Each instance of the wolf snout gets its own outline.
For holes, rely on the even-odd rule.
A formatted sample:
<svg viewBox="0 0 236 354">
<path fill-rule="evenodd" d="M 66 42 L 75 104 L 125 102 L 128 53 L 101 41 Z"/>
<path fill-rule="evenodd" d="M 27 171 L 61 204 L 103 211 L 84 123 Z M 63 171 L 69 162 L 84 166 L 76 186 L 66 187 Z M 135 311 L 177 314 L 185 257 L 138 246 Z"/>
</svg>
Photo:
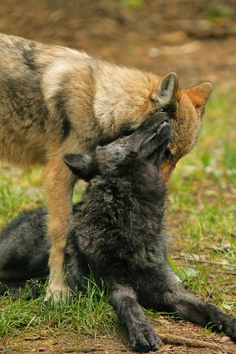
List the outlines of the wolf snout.
<svg viewBox="0 0 236 354">
<path fill-rule="evenodd" d="M 170 119 L 169 115 L 166 112 L 162 111 L 156 111 L 156 112 L 152 114 L 150 118 L 148 119 L 146 123 L 146 128 L 147 126 L 149 130 L 155 132 L 159 131 L 160 128 L 160 131 L 163 124 L 164 123 L 168 123 Z M 144 127 L 142 128 L 145 128 L 145 124 Z"/>
<path fill-rule="evenodd" d="M 156 131 L 156 134 L 159 134 L 164 128 L 170 130 L 170 126 L 171 127 L 169 122 L 166 120 L 164 120 L 159 126 Z"/>
<path fill-rule="evenodd" d="M 148 144 L 149 143 L 155 138 L 156 140 L 156 137 L 160 139 L 159 143 L 160 142 L 163 140 L 159 138 L 162 137 L 169 137 L 171 129 L 171 126 L 169 122 L 168 121 L 165 121 L 161 122 L 153 133 L 151 134 L 142 142 L 141 147 Z"/>
</svg>

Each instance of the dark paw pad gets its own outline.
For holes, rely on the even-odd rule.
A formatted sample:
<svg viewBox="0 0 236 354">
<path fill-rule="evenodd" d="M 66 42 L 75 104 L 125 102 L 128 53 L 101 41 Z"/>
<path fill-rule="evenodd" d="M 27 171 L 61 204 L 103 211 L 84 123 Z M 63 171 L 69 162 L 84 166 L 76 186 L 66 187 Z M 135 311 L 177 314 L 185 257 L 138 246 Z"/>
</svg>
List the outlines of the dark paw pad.
<svg viewBox="0 0 236 354">
<path fill-rule="evenodd" d="M 146 352 L 153 351 L 159 348 L 161 341 L 159 337 L 156 334 L 152 327 L 147 324 L 138 324 L 136 325 L 134 330 L 130 334 L 130 339 L 132 348 L 137 352 Z"/>
</svg>

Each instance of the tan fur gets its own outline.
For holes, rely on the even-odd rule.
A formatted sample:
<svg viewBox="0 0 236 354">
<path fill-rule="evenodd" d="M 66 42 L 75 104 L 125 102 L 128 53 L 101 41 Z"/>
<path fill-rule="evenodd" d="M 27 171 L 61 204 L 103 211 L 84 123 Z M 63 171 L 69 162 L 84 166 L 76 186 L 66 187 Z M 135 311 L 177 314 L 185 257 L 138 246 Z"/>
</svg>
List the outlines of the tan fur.
<svg viewBox="0 0 236 354">
<path fill-rule="evenodd" d="M 52 242 L 50 261 L 50 278 L 47 299 L 51 296 L 58 298 L 62 293 L 67 294 L 67 289 L 63 279 L 62 267 L 67 236 L 70 229 L 71 197 L 75 179 L 61 160 L 66 152 L 77 152 L 84 153 L 93 149 L 96 145 L 113 140 L 121 134 L 124 128 L 136 129 L 153 110 L 176 108 L 171 118 L 172 130 L 172 138 L 169 146 L 170 154 L 163 167 L 163 172 L 167 181 L 178 159 L 190 151 L 196 140 L 200 126 L 203 109 L 211 89 L 211 84 L 205 83 L 186 90 L 179 90 L 176 74 L 171 73 L 162 78 L 154 74 L 110 64 L 93 58 L 82 52 L 67 48 L 46 45 L 17 37 L 0 34 L 0 158 L 20 165 L 45 164 L 45 188 L 48 198 L 49 215 L 48 232 Z"/>
</svg>

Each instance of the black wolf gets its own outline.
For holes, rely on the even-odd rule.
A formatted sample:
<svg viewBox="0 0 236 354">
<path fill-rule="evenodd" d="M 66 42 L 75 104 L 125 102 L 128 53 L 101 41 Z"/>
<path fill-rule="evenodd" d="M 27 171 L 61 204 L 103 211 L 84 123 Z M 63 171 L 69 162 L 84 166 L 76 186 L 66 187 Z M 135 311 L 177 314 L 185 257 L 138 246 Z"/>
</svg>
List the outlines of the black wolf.
<svg viewBox="0 0 236 354">
<path fill-rule="evenodd" d="M 236 341 L 236 318 L 222 312 L 219 308 L 204 302 L 185 289 L 171 269 L 167 259 L 166 239 L 167 235 L 164 218 L 166 189 L 160 172 L 160 168 L 170 136 L 170 126 L 166 114 L 159 112 L 146 121 L 136 132 L 129 136 L 121 138 L 106 146 L 96 148 L 93 154 L 66 154 L 64 160 L 74 174 L 90 182 L 82 202 L 74 207 L 73 225 L 66 251 L 65 263 L 68 283 L 74 290 L 86 285 L 85 279 L 91 269 L 97 281 L 104 281 L 111 295 L 111 300 L 120 320 L 127 329 L 132 348 L 136 351 L 145 352 L 159 348 L 160 340 L 146 318 L 139 304 L 153 309 L 173 312 L 185 319 L 205 326 L 209 323 Z M 0 281 L 10 284 L 44 275 L 46 271 L 50 245 L 46 237 L 46 209 L 27 212 L 7 226 L 2 232 L 0 239 Z"/>
</svg>

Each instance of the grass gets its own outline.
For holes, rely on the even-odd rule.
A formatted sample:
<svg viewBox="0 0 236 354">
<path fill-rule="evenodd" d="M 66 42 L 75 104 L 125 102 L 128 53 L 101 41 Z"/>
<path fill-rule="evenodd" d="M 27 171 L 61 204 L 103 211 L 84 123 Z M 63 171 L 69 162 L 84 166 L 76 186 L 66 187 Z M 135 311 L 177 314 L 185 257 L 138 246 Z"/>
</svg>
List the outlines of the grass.
<svg viewBox="0 0 236 354">
<path fill-rule="evenodd" d="M 226 89 L 222 92 L 215 94 L 211 99 L 205 114 L 203 127 L 197 145 L 190 155 L 183 159 L 177 167 L 169 187 L 169 201 L 167 217 L 172 233 L 172 239 L 170 257 L 173 268 L 190 289 L 207 300 L 216 304 L 227 311 L 236 314 L 235 298 L 236 290 L 235 282 L 236 266 L 236 222 L 236 131 L 235 127 L 236 103 L 230 89 Z M 33 331 L 37 328 L 61 328 L 78 332 L 83 330 L 87 333 L 111 333 L 115 326 L 114 315 L 103 290 L 99 289 L 91 280 L 87 294 L 83 295 L 79 294 L 70 302 L 56 308 L 52 306 L 44 304 L 43 299 L 45 289 L 41 287 L 39 299 L 27 300 L 27 290 L 17 301 L 10 296 L 6 297 L 0 297 L 0 335 L 13 334 L 20 335 L 23 328 Z M 23 172 L 3 164 L 0 174 L 0 223 L 1 227 L 15 216 L 20 210 L 35 207 L 45 202 L 45 198 L 42 189 L 42 176 L 40 168 Z M 79 200 L 85 186 L 79 184 L 76 189 L 75 200 Z M 150 310 L 148 316 L 154 316 Z"/>
<path fill-rule="evenodd" d="M 0 311 L 1 316 L 0 327 L 0 336 L 4 335 L 9 332 L 16 333 L 21 329 L 37 329 L 41 327 L 49 327 L 59 328 L 64 327 L 77 333 L 85 331 L 94 335 L 98 329 L 100 333 L 106 333 L 111 330 L 113 317 L 110 305 L 103 289 L 98 288 L 94 281 L 90 279 L 86 294 L 78 293 L 66 303 L 55 306 L 44 302 L 44 298 L 46 286 L 38 284 L 34 285 L 40 295 L 35 299 L 28 301 L 32 291 L 32 287 L 28 286 L 22 293 L 19 299 L 15 300 L 9 292 L 8 297 L 3 300 L 3 305 Z"/>
</svg>

